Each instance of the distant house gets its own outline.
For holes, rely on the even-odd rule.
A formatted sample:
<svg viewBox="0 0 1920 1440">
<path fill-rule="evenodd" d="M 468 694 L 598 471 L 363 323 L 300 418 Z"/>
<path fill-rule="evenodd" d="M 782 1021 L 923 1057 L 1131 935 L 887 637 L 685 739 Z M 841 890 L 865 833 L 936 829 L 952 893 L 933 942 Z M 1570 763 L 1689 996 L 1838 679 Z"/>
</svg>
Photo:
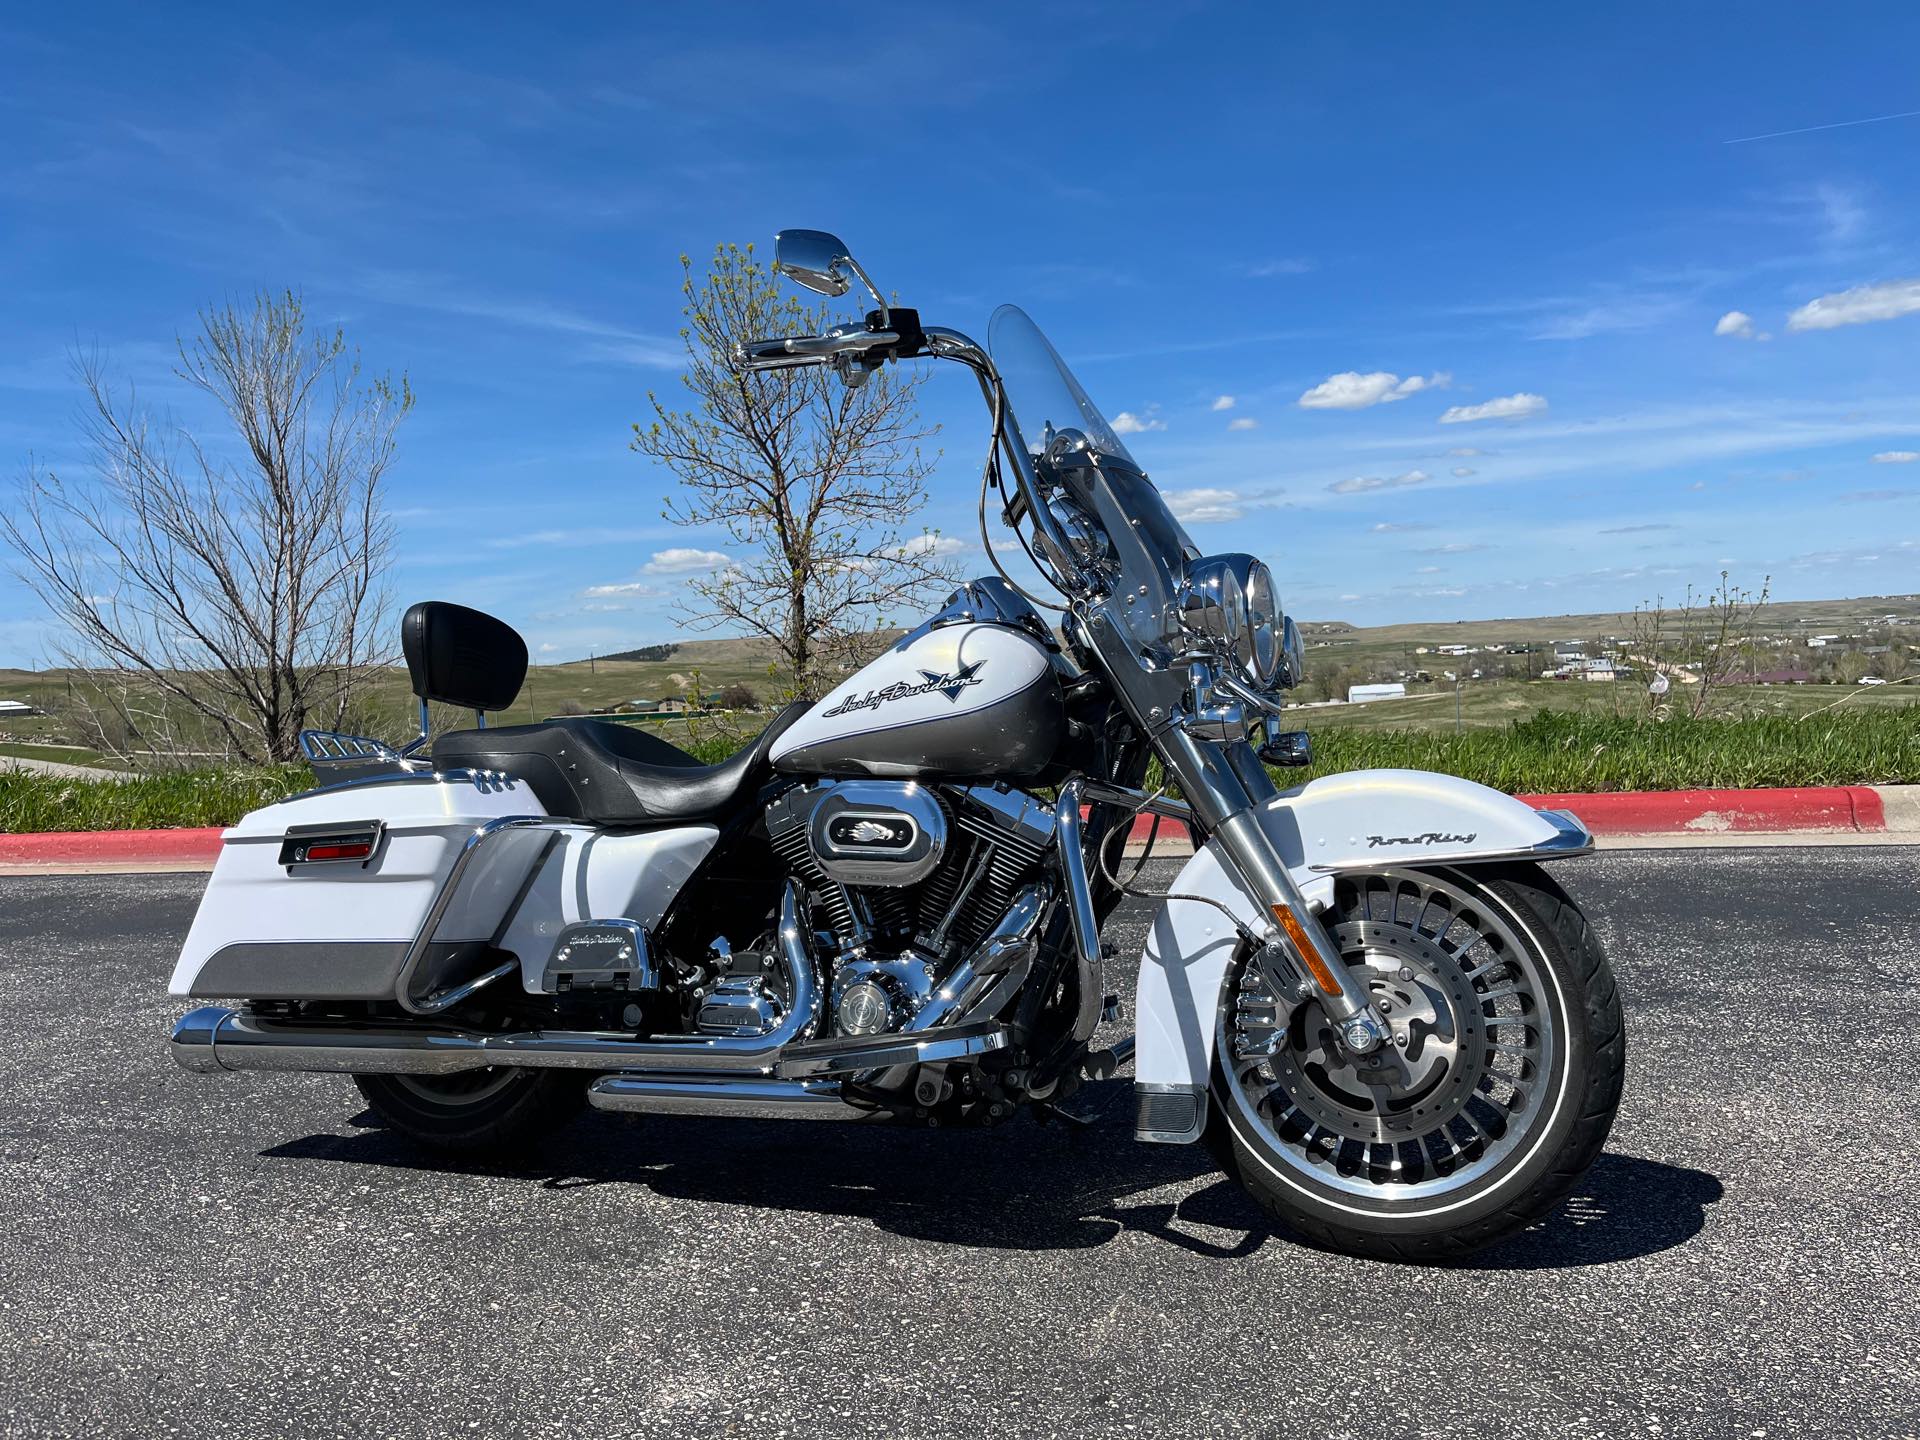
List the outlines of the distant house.
<svg viewBox="0 0 1920 1440">
<path fill-rule="evenodd" d="M 1769 685 L 1811 683 L 1813 676 L 1805 669 L 1782 668 L 1754 672 L 1750 674 L 1730 676 L 1731 683 Z"/>
<path fill-rule="evenodd" d="M 1347 698 L 1350 703 L 1361 703 L 1379 700 L 1405 697 L 1407 693 L 1405 683 L 1394 682 L 1390 683 L 1363 684 L 1350 687 Z"/>
<path fill-rule="evenodd" d="M 661 699 L 657 706 L 657 713 L 666 714 L 683 714 L 688 712 L 691 707 L 686 699 L 678 696 L 669 696 Z"/>
<path fill-rule="evenodd" d="M 636 698 L 625 702 L 625 708 L 635 713 L 645 714 L 656 713 L 661 709 L 660 702 L 652 699 Z"/>
<path fill-rule="evenodd" d="M 0 718 L 22 717 L 37 715 L 41 712 L 26 702 L 14 700 L 0 700 Z"/>
<path fill-rule="evenodd" d="M 1617 672 L 1612 658 L 1601 657 L 1588 659 L 1577 669 L 1585 680 L 1596 682 L 1613 682 L 1616 678 Z"/>
</svg>

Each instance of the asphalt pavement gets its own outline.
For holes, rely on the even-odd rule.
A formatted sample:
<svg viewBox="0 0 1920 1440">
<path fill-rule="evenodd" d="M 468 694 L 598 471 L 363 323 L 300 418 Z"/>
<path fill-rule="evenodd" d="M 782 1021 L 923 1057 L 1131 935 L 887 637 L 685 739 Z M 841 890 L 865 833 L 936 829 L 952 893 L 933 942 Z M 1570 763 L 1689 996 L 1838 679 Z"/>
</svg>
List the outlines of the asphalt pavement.
<svg viewBox="0 0 1920 1440">
<path fill-rule="evenodd" d="M 451 1165 L 378 1128 L 344 1077 L 184 1074 L 166 1056 L 166 977 L 204 876 L 0 878 L 0 1002 L 12 1039 L 0 1053 L 0 1434 L 190 1436 L 1914 1436 L 1920 1433 L 1920 1095 L 1913 1038 L 1920 996 L 1920 862 L 1911 848 L 1611 852 L 1556 868 L 1608 942 L 1627 999 L 1631 1061 L 1624 1107 L 1607 1152 L 1562 1214 L 1464 1265 L 1422 1269 L 1328 1256 L 1273 1232 L 1201 1149 L 1137 1146 L 1125 1079 L 1096 1089 L 1098 1123 L 1080 1132 L 1029 1121 L 977 1133 L 585 1115 L 529 1170 Z M 1134 950 L 1145 916 L 1134 909 L 1108 932 Z"/>
</svg>

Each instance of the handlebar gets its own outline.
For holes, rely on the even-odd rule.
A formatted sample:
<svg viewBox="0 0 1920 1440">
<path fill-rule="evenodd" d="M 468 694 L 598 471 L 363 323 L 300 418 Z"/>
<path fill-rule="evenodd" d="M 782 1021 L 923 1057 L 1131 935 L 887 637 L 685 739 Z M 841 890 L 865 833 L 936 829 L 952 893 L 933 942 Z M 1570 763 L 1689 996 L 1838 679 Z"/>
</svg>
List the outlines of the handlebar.
<svg viewBox="0 0 1920 1440">
<path fill-rule="evenodd" d="M 837 328 L 821 335 L 778 337 L 748 342 L 737 347 L 735 360 L 748 370 L 763 370 L 828 363 L 843 355 L 861 355 L 868 351 L 896 346 L 902 338 L 898 332 L 847 326 Z"/>
</svg>

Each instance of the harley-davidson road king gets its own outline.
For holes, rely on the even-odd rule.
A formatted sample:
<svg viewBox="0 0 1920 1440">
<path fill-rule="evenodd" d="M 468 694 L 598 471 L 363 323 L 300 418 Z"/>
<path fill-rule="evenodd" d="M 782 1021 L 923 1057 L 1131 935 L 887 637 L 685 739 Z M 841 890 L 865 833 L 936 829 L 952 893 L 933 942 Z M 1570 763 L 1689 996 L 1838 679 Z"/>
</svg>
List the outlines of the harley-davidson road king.
<svg viewBox="0 0 1920 1440">
<path fill-rule="evenodd" d="M 1202 1142 L 1275 1219 L 1323 1246 L 1410 1261 L 1457 1255 L 1541 1217 L 1601 1151 L 1623 1084 L 1624 1034 L 1615 983 L 1597 937 L 1541 863 L 1593 848 L 1580 822 L 1451 776 L 1403 770 L 1356 771 L 1279 790 L 1268 769 L 1306 763 L 1307 737 L 1283 731 L 1282 692 L 1302 678 L 1302 645 L 1265 564 L 1246 554 L 1203 555 L 1030 318 L 1011 306 L 994 314 L 987 347 L 886 301 L 840 240 L 818 231 L 780 235 L 775 269 L 805 288 L 837 298 L 859 281 L 875 305 L 862 321 L 741 347 L 741 372 L 827 365 L 849 386 L 895 360 L 947 359 L 973 372 L 992 420 L 980 498 L 981 541 L 994 568 L 821 700 L 795 702 L 729 761 L 706 767 L 659 737 L 591 717 L 487 728 L 524 682 L 526 645 L 504 622 L 449 603 L 416 604 L 403 619 L 403 649 L 422 712 L 422 735 L 406 747 L 319 731 L 302 737 L 320 786 L 249 814 L 230 830 L 170 984 L 173 994 L 235 1003 L 192 1010 L 172 1030 L 171 1051 L 187 1070 L 345 1072 L 392 1129 L 448 1151 L 512 1150 L 581 1107 L 652 1114 L 994 1126 L 1025 1110 L 1071 1120 L 1076 1088 L 1133 1066 L 1135 1138 L 1160 1145 Z M 1138 966 L 1134 1039 L 1095 1049 L 1096 1028 L 1121 1010 L 1103 984 L 1102 925 L 1138 881 L 1120 854 L 1138 816 L 1191 828 L 1197 847 L 1155 913 Z M 987 521 L 1006 527 L 1059 601 L 1022 589 L 994 556 Z M 477 711 L 475 727 L 426 738 L 428 701 Z"/>
</svg>

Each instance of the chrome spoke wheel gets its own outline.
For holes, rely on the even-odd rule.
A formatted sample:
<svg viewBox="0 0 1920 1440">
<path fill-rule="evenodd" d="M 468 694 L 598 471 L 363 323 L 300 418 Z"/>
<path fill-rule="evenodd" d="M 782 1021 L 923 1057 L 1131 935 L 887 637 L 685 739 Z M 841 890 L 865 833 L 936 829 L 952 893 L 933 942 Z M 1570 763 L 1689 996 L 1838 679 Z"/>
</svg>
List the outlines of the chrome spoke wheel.
<svg viewBox="0 0 1920 1440">
<path fill-rule="evenodd" d="M 1242 961 L 1231 1006 L 1222 1006 L 1218 1050 L 1232 1123 L 1278 1178 L 1383 1203 L 1434 1198 L 1475 1186 L 1539 1136 L 1550 1120 L 1563 1063 L 1565 1004 L 1521 918 L 1461 877 L 1413 871 L 1341 876 L 1329 922 L 1343 959 L 1370 993 L 1392 1029 L 1392 1043 L 1369 1056 L 1346 1052 L 1316 998 L 1290 1007 L 1270 990 L 1259 967 Z"/>
</svg>

